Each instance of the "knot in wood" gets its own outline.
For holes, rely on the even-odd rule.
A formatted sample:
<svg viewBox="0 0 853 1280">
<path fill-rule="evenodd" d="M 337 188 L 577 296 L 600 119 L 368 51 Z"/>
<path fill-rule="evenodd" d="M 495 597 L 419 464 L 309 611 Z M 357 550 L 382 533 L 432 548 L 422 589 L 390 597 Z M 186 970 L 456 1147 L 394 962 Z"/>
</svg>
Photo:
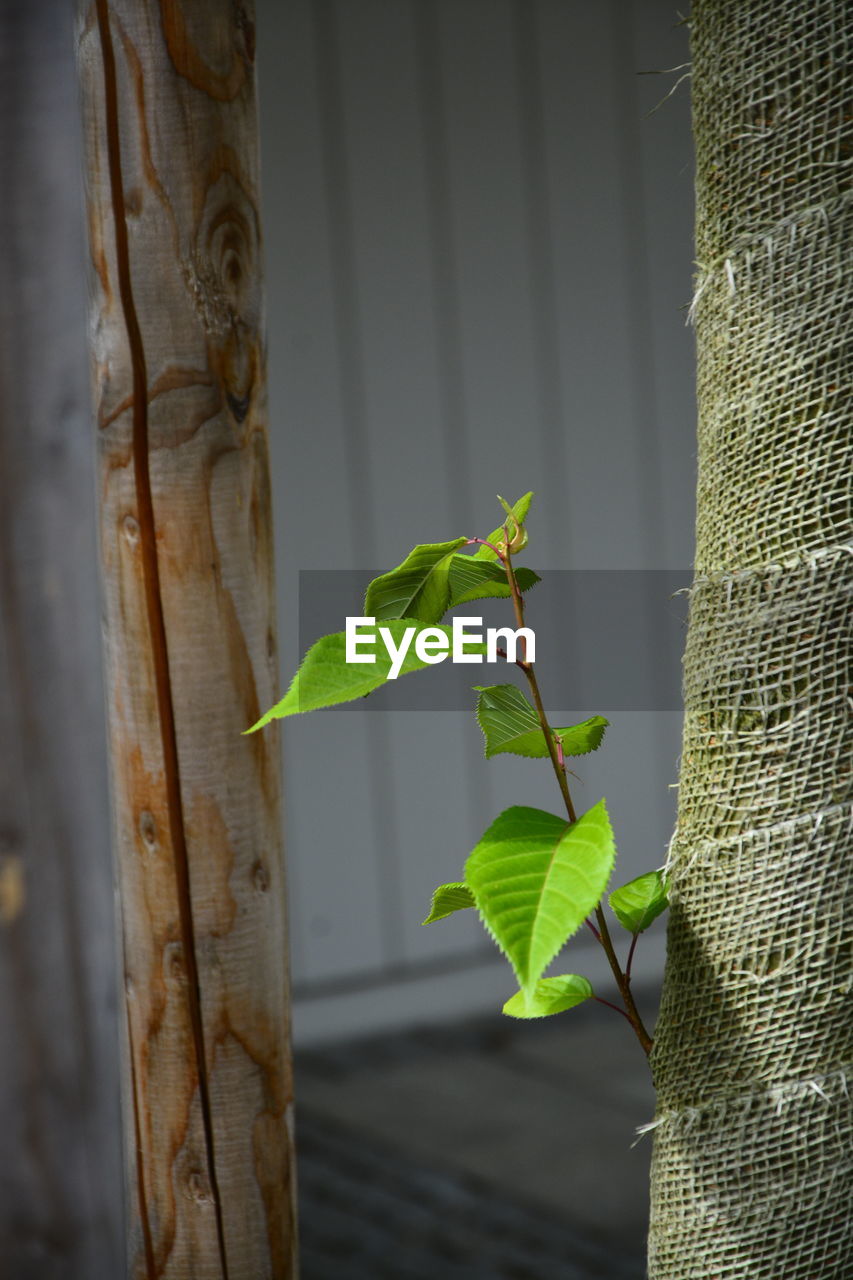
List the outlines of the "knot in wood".
<svg viewBox="0 0 853 1280">
<path fill-rule="evenodd" d="M 139 831 L 145 847 L 148 852 L 152 852 L 157 848 L 158 840 L 156 823 L 152 813 L 148 810 L 144 810 L 140 813 L 139 822 Z"/>
<path fill-rule="evenodd" d="M 164 970 L 167 977 L 180 982 L 184 981 L 186 977 L 186 963 L 182 944 L 178 941 L 167 944 L 164 953 Z"/>
<path fill-rule="evenodd" d="M 139 542 L 140 534 L 140 528 L 137 520 L 132 514 L 128 514 L 123 518 L 122 527 L 124 536 L 129 545 L 135 550 Z"/>
<path fill-rule="evenodd" d="M 188 1198 L 199 1203 L 209 1202 L 213 1199 L 209 1180 L 206 1174 L 197 1168 L 192 1168 L 189 1173 L 186 1180 L 186 1193 Z"/>
</svg>

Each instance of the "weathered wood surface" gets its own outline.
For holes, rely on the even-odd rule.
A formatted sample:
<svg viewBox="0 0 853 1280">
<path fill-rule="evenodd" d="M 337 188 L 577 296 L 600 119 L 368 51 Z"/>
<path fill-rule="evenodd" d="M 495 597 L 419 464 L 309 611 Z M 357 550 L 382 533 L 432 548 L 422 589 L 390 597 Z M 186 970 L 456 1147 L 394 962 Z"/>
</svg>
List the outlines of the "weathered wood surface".
<svg viewBox="0 0 853 1280">
<path fill-rule="evenodd" d="M 7 1280 L 99 1280 L 121 1274 L 122 1203 L 118 1081 L 117 980 L 103 712 L 90 414 L 86 367 L 84 230 L 79 181 L 79 112 L 74 60 L 73 9 L 63 0 L 23 5 L 0 4 L 0 336 L 0 903 L 0 1274 Z"/>
<path fill-rule="evenodd" d="M 83 92 L 93 299 L 91 328 L 100 472 L 99 490 L 107 663 L 106 676 L 116 835 L 123 926 L 129 1071 L 125 1083 L 132 1277 L 275 1280 L 295 1274 L 288 1005 L 277 735 L 240 736 L 276 695 L 276 658 L 265 394 L 252 5 L 228 0 L 98 0 L 81 8 L 79 55 Z"/>
</svg>

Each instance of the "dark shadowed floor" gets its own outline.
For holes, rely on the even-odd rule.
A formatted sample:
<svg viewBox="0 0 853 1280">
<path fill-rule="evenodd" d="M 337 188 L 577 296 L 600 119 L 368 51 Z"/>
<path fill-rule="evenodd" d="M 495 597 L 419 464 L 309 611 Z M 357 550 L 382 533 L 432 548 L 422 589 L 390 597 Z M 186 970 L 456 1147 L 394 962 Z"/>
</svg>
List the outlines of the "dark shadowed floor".
<svg viewBox="0 0 853 1280">
<path fill-rule="evenodd" d="M 643 1277 L 648 1195 L 649 1138 L 632 1148 L 636 1127 L 652 1118 L 654 1097 L 644 1057 L 625 1021 L 601 1006 L 589 1005 L 552 1019 L 526 1023 L 500 1017 L 349 1042 L 301 1053 L 297 1058 L 297 1116 L 303 1280 L 595 1280 Z"/>
</svg>

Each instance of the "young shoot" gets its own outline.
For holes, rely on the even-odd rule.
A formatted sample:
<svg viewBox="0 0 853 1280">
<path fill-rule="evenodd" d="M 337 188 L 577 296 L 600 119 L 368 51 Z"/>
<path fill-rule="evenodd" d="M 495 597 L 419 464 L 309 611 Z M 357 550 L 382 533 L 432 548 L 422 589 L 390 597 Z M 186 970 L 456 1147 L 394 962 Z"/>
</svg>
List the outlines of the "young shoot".
<svg viewBox="0 0 853 1280">
<path fill-rule="evenodd" d="M 571 726 L 552 726 L 546 714 L 535 669 L 535 634 L 525 619 L 525 595 L 540 579 L 513 559 L 528 547 L 527 517 L 533 495 L 529 492 L 512 505 L 499 497 L 505 519 L 487 538 L 464 537 L 416 546 L 401 564 L 368 584 L 362 618 L 346 618 L 344 631 L 321 637 L 308 651 L 285 696 L 247 732 L 257 731 L 269 721 L 365 697 L 386 682 L 445 660 L 469 663 L 511 662 L 522 674 L 529 696 L 516 684 L 476 685 L 476 717 L 484 736 L 486 758 L 505 753 L 549 760 L 561 796 L 560 814 L 524 806 L 510 806 L 497 816 L 466 859 L 460 880 L 437 886 L 425 925 L 465 910 L 474 908 L 514 971 L 519 990 L 504 1003 L 504 1014 L 525 1019 L 556 1015 L 592 998 L 625 1016 L 647 1056 L 652 1044 L 631 992 L 631 970 L 638 937 L 667 906 L 667 882 L 659 870 L 642 875 L 608 895 L 613 917 L 632 937 L 624 969 L 617 955 L 603 903 L 616 861 L 615 841 L 604 798 L 578 816 L 569 790 L 567 760 L 599 748 L 609 721 L 598 715 Z M 619 1005 L 598 996 L 585 976 L 545 973 L 570 938 L 586 926 L 605 952 L 618 993 Z M 477 617 L 447 614 L 484 597 L 510 600 L 514 625 L 476 632 Z"/>
</svg>

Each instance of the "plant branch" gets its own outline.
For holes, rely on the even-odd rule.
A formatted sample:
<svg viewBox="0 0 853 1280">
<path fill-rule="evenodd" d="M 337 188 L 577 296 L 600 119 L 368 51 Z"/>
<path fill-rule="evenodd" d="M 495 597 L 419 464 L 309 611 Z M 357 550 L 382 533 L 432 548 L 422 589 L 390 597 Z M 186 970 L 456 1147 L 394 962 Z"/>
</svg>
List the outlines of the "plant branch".
<svg viewBox="0 0 853 1280">
<path fill-rule="evenodd" d="M 597 930 L 589 923 L 604 950 L 625 1007 L 625 1015 L 631 1023 L 644 1052 L 649 1055 L 652 1045 L 652 1039 L 645 1028 L 630 989 L 630 977 L 622 971 L 615 951 L 604 912 L 599 902 L 595 909 Z M 523 638 L 525 662 L 521 665 L 528 682 L 541 728 L 546 741 L 553 769 L 558 782 L 570 822 L 577 822 L 577 817 L 569 790 L 562 750 L 558 752 L 556 736 L 547 719 L 533 666 L 526 659 L 526 643 Z M 506 527 L 504 531 L 507 549 L 504 562 L 518 629 L 524 627 L 524 602 L 516 580 L 509 548 L 509 540 Z"/>
<path fill-rule="evenodd" d="M 618 1013 L 629 1021 L 631 1021 L 625 1010 L 614 1004 L 593 994 L 592 999 L 613 1010 Z"/>
<path fill-rule="evenodd" d="M 584 922 L 593 934 L 598 942 L 601 943 L 601 936 L 596 926 L 591 919 L 587 918 Z"/>
<path fill-rule="evenodd" d="M 524 662 L 522 668 L 527 679 L 546 742 L 554 771 L 558 781 L 570 821 L 575 822 L 577 817 L 570 794 L 564 766 L 560 765 L 554 734 L 547 720 L 533 665 L 527 662 L 526 640 L 522 637 L 524 648 Z M 524 602 L 518 587 L 511 559 L 511 554 L 507 552 L 505 565 L 518 629 L 524 627 Z"/>
<path fill-rule="evenodd" d="M 505 556 L 500 550 L 489 541 L 475 537 L 467 539 L 464 545 L 475 545 L 477 544 L 489 547 L 495 554 L 498 558 L 500 562 L 505 564 Z"/>
<path fill-rule="evenodd" d="M 595 912 L 601 935 L 601 941 L 628 1014 L 644 1052 L 649 1055 L 652 1045 L 652 1039 L 645 1028 L 630 989 L 630 981 L 622 971 L 615 953 L 603 909 L 599 903 Z"/>
<path fill-rule="evenodd" d="M 635 950 L 640 934 L 638 932 L 633 934 L 627 959 L 625 971 L 626 979 L 630 984 L 632 963 Z"/>
</svg>

